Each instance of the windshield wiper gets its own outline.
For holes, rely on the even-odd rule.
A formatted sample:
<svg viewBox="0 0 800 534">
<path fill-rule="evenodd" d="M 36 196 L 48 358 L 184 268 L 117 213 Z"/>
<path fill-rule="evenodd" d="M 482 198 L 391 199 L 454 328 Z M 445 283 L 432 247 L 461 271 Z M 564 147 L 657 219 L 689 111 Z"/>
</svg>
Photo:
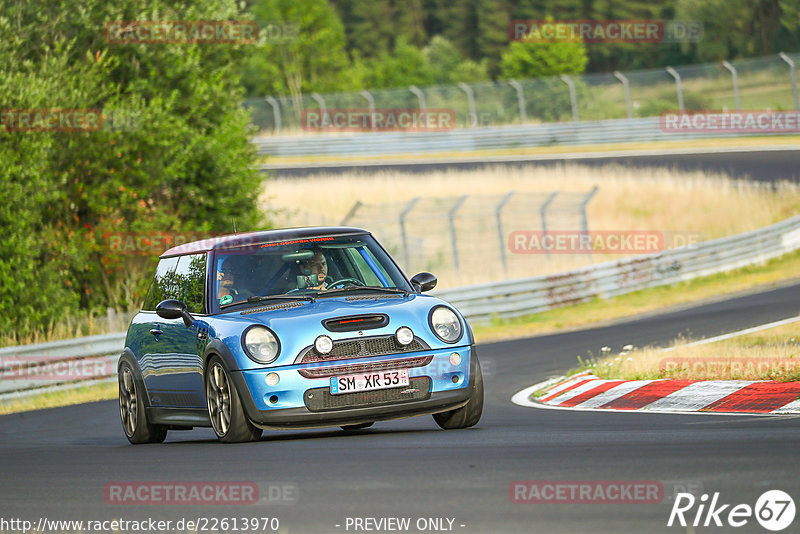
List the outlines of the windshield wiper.
<svg viewBox="0 0 800 534">
<path fill-rule="evenodd" d="M 250 296 L 246 300 L 233 302 L 220 306 L 220 309 L 224 309 L 233 306 L 245 304 L 251 304 L 265 301 L 266 300 L 291 300 L 295 301 L 300 300 L 306 300 L 311 302 L 315 302 L 315 298 L 310 295 L 284 295 Z"/>
<path fill-rule="evenodd" d="M 359 290 L 364 290 L 376 292 L 382 292 L 394 294 L 402 294 L 408 297 L 409 291 L 400 288 L 394 287 L 364 286 L 351 285 L 342 288 L 327 290 L 325 290 L 317 294 L 317 297 L 333 296 L 339 294 Z"/>
</svg>

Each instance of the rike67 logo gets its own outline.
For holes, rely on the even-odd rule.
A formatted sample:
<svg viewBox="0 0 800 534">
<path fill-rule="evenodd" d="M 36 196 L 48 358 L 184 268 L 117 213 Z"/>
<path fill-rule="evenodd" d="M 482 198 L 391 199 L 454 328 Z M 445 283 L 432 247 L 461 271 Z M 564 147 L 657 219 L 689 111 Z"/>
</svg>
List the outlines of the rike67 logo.
<svg viewBox="0 0 800 534">
<path fill-rule="evenodd" d="M 764 529 L 777 532 L 786 529 L 794 520 L 796 511 L 794 502 L 791 496 L 780 490 L 769 490 L 762 494 L 757 500 L 753 508 L 748 504 L 741 504 L 733 505 L 720 502 L 720 492 L 715 492 L 709 502 L 709 494 L 702 494 L 698 499 L 690 493 L 678 493 L 670 514 L 667 526 L 679 525 L 684 528 L 690 525 L 693 527 L 726 526 L 737 528 L 746 525 L 754 518 Z"/>
</svg>

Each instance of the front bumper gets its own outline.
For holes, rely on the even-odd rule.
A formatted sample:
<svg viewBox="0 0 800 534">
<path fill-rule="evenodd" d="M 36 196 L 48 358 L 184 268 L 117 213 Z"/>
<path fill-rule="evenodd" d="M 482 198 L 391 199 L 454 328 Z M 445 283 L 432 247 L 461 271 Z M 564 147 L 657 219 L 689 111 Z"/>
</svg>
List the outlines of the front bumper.
<svg viewBox="0 0 800 534">
<path fill-rule="evenodd" d="M 466 404 L 473 392 L 477 360 L 474 346 L 463 346 L 403 355 L 403 359 L 431 355 L 430 364 L 409 368 L 412 386 L 418 393 L 411 393 L 409 398 L 403 398 L 396 390 L 377 390 L 372 396 L 375 402 L 365 401 L 343 408 L 333 406 L 319 407 L 319 393 L 325 394 L 330 385 L 330 377 L 306 378 L 299 372 L 309 368 L 306 364 L 273 368 L 232 372 L 232 378 L 237 387 L 246 413 L 251 422 L 260 428 L 311 428 L 347 425 L 443 412 L 458 408 Z M 391 364 L 399 359 L 396 355 L 337 361 L 335 367 Z M 277 373 L 281 381 L 275 386 L 266 386 L 265 378 L 268 373 Z M 453 353 L 458 353 L 462 361 L 457 365 L 452 365 L 450 358 Z M 318 398 L 309 399 L 309 392 L 317 392 Z M 429 390 L 424 392 L 418 386 L 424 382 Z"/>
</svg>

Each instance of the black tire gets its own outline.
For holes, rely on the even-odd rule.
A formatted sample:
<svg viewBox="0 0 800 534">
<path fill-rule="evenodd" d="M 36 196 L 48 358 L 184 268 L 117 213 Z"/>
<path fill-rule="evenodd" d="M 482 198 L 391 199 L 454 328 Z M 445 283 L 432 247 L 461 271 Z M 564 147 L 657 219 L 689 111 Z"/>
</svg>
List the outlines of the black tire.
<svg viewBox="0 0 800 534">
<path fill-rule="evenodd" d="M 167 433 L 167 427 L 160 425 L 153 425 L 148 422 L 142 397 L 144 389 L 135 374 L 132 367 L 128 362 L 123 360 L 118 371 L 119 397 L 120 414 L 123 431 L 131 444 L 154 443 L 160 443 L 165 440 Z"/>
<path fill-rule="evenodd" d="M 262 429 L 253 426 L 248 419 L 241 404 L 238 392 L 222 359 L 214 355 L 210 360 L 206 370 L 205 382 L 208 411 L 213 429 L 220 442 L 229 443 L 236 443 L 256 441 L 262 436 Z"/>
<path fill-rule="evenodd" d="M 471 427 L 478 423 L 482 414 L 484 399 L 484 393 L 482 375 L 479 362 L 475 360 L 475 367 L 476 371 L 475 375 L 473 391 L 467 404 L 460 408 L 445 412 L 434 414 L 433 417 L 436 422 L 441 428 L 446 430 L 455 429 L 462 429 Z M 477 357 L 473 354 L 473 358 Z"/>
<path fill-rule="evenodd" d="M 350 425 L 344 425 L 339 428 L 345 431 L 354 431 L 363 429 L 371 427 L 375 422 L 367 422 L 365 423 L 356 424 Z"/>
</svg>

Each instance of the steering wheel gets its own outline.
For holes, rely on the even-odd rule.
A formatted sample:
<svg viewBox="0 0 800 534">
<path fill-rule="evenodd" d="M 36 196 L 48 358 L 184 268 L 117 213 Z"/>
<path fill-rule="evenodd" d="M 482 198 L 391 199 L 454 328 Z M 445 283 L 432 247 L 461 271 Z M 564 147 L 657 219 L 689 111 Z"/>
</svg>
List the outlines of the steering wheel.
<svg viewBox="0 0 800 534">
<path fill-rule="evenodd" d="M 365 283 L 357 279 L 351 278 L 343 278 L 327 284 L 326 289 L 331 288 L 339 284 L 345 283 L 349 282 L 354 284 L 352 285 L 360 286 L 362 287 L 366 285 Z"/>
</svg>

